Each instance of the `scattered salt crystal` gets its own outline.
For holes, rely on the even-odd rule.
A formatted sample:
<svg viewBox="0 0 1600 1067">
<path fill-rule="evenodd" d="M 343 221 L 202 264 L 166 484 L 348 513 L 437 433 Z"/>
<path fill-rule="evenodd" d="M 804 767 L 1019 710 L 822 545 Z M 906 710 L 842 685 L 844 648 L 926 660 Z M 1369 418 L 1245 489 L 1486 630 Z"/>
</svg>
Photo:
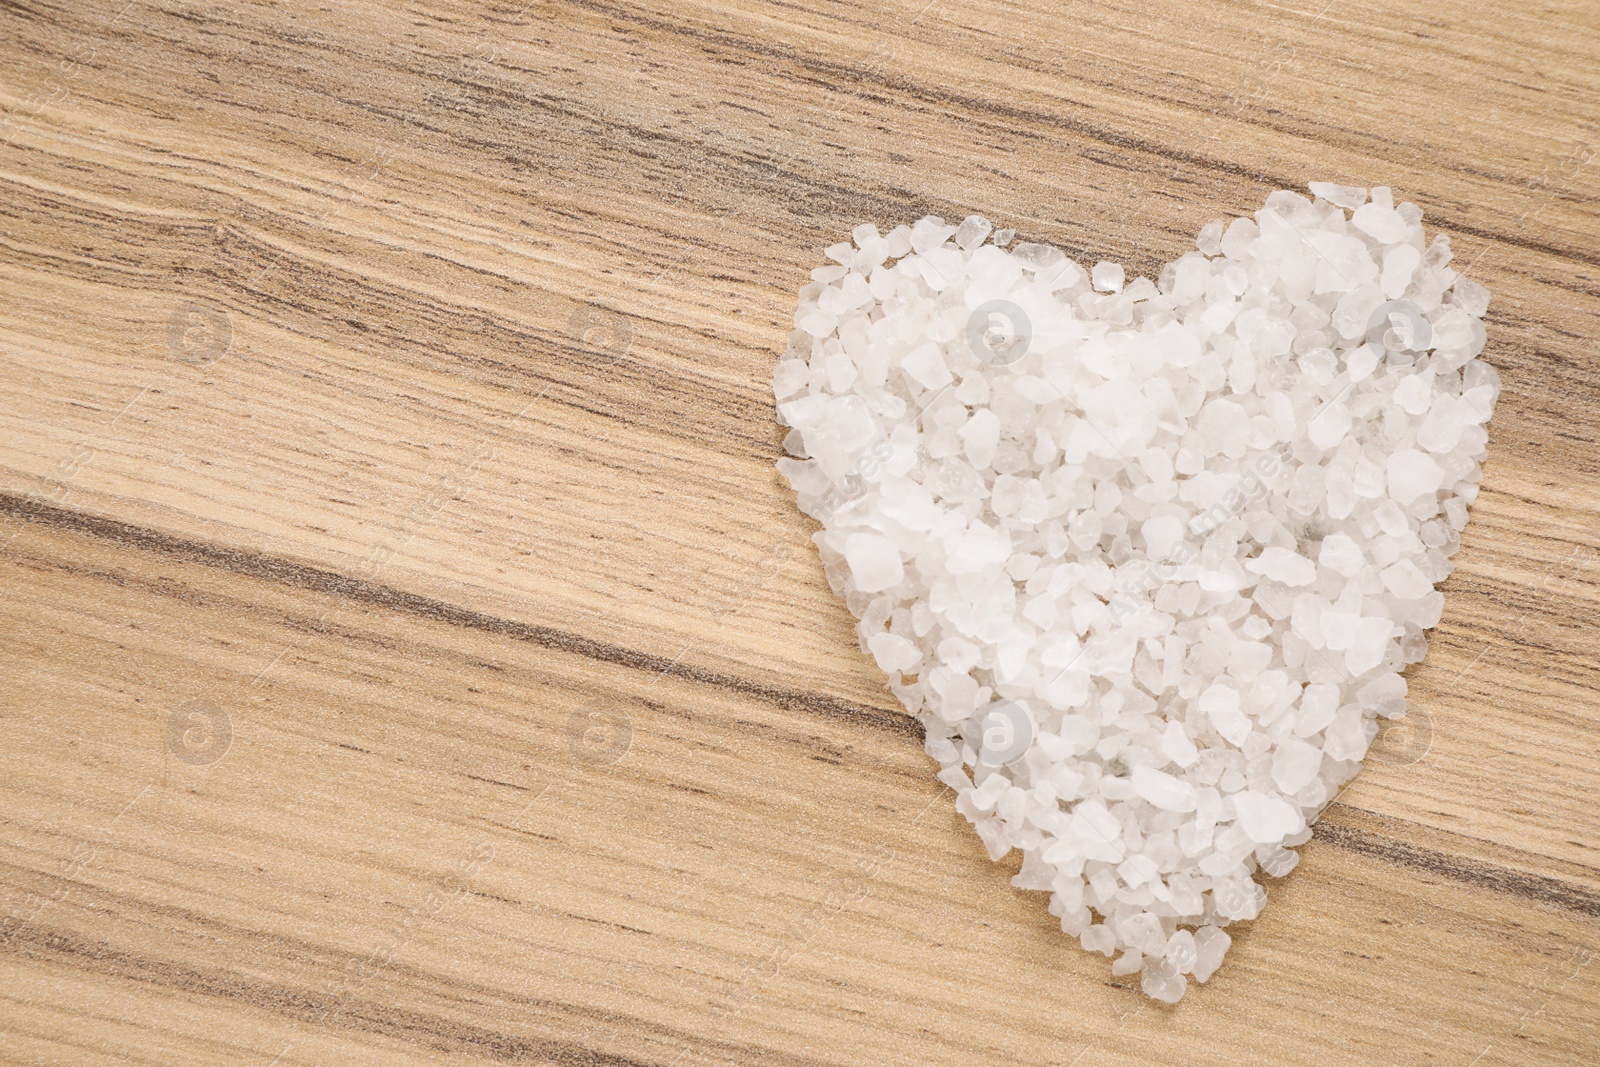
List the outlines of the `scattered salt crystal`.
<svg viewBox="0 0 1600 1067">
<path fill-rule="evenodd" d="M 1124 268 L 1119 264 L 1102 261 L 1097 263 L 1093 266 L 1091 276 L 1094 289 L 1103 292 L 1114 293 L 1122 290 L 1125 280 Z"/>
<path fill-rule="evenodd" d="M 789 455 L 778 462 L 805 511 L 824 524 L 816 539 L 826 576 L 857 614 L 862 642 L 926 730 L 926 749 L 993 858 L 1021 849 L 1020 888 L 1048 891 L 1062 929 L 1156 999 L 1171 1002 L 1215 973 L 1232 941 L 1222 926 L 1255 918 L 1267 899 L 1253 875 L 1286 876 L 1315 819 L 1364 757 L 1380 719 L 1405 713 L 1406 686 L 1397 666 L 1420 659 L 1444 601 L 1437 591 L 1474 498 L 1499 376 L 1478 358 L 1489 292 L 1452 271 L 1448 238 L 1425 243 L 1420 210 L 1389 192 L 1313 182 L 1314 198 L 1276 192 L 1255 217 L 1208 223 L 1157 284 L 1104 262 L 1087 270 L 1050 245 L 1021 243 L 977 215 L 953 224 L 933 216 L 886 232 L 862 224 L 810 276 L 773 382 Z"/>
</svg>

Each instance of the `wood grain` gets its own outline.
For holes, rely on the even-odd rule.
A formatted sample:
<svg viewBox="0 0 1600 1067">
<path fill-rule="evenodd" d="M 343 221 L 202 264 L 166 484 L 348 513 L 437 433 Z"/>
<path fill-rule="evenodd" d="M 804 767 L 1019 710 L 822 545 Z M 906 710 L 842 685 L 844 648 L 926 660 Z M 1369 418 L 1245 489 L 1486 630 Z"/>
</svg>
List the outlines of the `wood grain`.
<svg viewBox="0 0 1600 1067">
<path fill-rule="evenodd" d="M 292 5 L 13 2 L 0 6 L 0 630 L 5 773 L 0 795 L 0 1061 L 22 1063 L 1054 1064 L 1573 1064 L 1600 1061 L 1600 758 L 1600 458 L 1600 61 L 1600 15 L 1591 4 L 1177 4 L 533 2 Z M 1487 357 L 1505 378 L 1484 480 L 1427 660 L 1410 670 L 1414 733 L 1387 738 L 1212 981 L 1169 1010 L 1109 975 L 984 856 L 826 584 L 785 485 L 768 381 L 805 274 L 850 226 L 977 212 L 1077 254 L 1154 274 L 1204 223 L 1311 180 L 1391 184 L 1453 238 L 1459 262 L 1492 289 Z"/>
</svg>

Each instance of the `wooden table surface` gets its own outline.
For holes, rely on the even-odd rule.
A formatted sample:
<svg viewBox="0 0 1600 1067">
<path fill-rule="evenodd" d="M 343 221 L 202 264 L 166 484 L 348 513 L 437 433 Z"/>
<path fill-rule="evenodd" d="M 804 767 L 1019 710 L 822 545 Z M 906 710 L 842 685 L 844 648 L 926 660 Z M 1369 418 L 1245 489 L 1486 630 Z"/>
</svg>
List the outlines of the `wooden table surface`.
<svg viewBox="0 0 1600 1067">
<path fill-rule="evenodd" d="M 886 1065 L 1588 1064 L 1600 1061 L 1600 656 L 1600 157 L 1600 8 L 1585 2 L 1048 3 L 1044 0 L 524 1 L 356 3 L 9 0 L 0 7 L 0 753 L 0 1062 L 21 1064 Z M 851 226 L 977 212 L 1088 261 L 1113 258 L 1146 275 L 1190 247 L 1200 225 L 1312 180 L 1391 185 L 1454 239 L 1458 262 L 1493 291 L 1486 357 L 1504 376 L 1483 485 L 1426 661 L 1410 669 L 1412 725 L 1388 735 L 1211 982 L 1165 1008 L 1061 933 L 1042 896 L 1009 887 L 1017 863 L 990 864 L 826 583 L 777 459 L 770 377 L 806 273 Z"/>
</svg>

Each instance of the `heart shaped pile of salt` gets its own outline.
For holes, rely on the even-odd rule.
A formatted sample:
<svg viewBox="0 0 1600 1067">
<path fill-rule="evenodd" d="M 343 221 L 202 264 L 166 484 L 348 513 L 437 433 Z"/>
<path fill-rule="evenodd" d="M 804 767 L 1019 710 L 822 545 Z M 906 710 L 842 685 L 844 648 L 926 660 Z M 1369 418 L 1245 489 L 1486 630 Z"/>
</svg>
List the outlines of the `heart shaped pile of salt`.
<svg viewBox="0 0 1600 1067">
<path fill-rule="evenodd" d="M 861 225 L 801 293 L 789 348 L 775 370 L 775 390 L 791 456 L 778 461 L 805 512 L 823 524 L 815 537 L 829 580 L 859 621 L 859 636 L 926 733 L 926 748 L 994 859 L 1022 850 L 1017 887 L 1051 892 L 1050 911 L 1087 949 L 1115 956 L 1113 974 L 1141 973 L 1144 992 L 1169 1003 L 1216 970 L 1231 940 L 1223 927 L 1259 914 L 1266 896 L 1253 874 L 1287 875 L 1318 814 L 1357 772 L 1382 718 L 1405 714 L 1403 667 L 1422 658 L 1476 487 L 1499 378 L 1479 359 L 1488 291 L 1450 270 L 1447 238 L 1425 243 L 1419 208 L 1374 190 L 1313 183 L 1313 199 L 1280 190 L 1253 217 L 1212 223 L 1155 284 L 1103 262 L 1087 273 L 1055 247 L 1021 243 L 977 216 L 953 226 L 934 216 L 885 234 Z"/>
</svg>

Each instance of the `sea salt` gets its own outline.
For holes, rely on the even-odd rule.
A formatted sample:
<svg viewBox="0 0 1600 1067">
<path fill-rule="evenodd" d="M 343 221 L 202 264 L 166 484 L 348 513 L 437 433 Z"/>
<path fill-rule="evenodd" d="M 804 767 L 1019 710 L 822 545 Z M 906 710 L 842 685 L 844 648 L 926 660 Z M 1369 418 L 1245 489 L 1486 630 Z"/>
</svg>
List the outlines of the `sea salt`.
<svg viewBox="0 0 1600 1067">
<path fill-rule="evenodd" d="M 1479 478 L 1499 377 L 1480 358 L 1488 291 L 1452 270 L 1448 239 L 1424 237 L 1420 210 L 1388 192 L 1313 182 L 1310 197 L 1277 191 L 1252 218 L 1214 221 L 1158 279 L 1129 278 L 1117 263 L 1081 264 L 975 215 L 954 225 L 934 216 L 887 231 L 858 226 L 802 291 L 788 350 L 773 373 L 781 421 L 792 427 L 779 466 L 820 528 L 815 537 L 825 574 L 859 620 L 860 640 L 926 733 L 926 748 L 991 857 L 1022 851 L 1018 888 L 1047 892 L 1062 929 L 1160 1002 L 1175 1002 L 1217 971 L 1232 941 L 1225 927 L 1255 918 L 1267 902 L 1258 878 L 1288 875 L 1312 824 L 1375 742 L 1378 718 L 1404 714 L 1404 666 L 1421 658 Z"/>
</svg>

